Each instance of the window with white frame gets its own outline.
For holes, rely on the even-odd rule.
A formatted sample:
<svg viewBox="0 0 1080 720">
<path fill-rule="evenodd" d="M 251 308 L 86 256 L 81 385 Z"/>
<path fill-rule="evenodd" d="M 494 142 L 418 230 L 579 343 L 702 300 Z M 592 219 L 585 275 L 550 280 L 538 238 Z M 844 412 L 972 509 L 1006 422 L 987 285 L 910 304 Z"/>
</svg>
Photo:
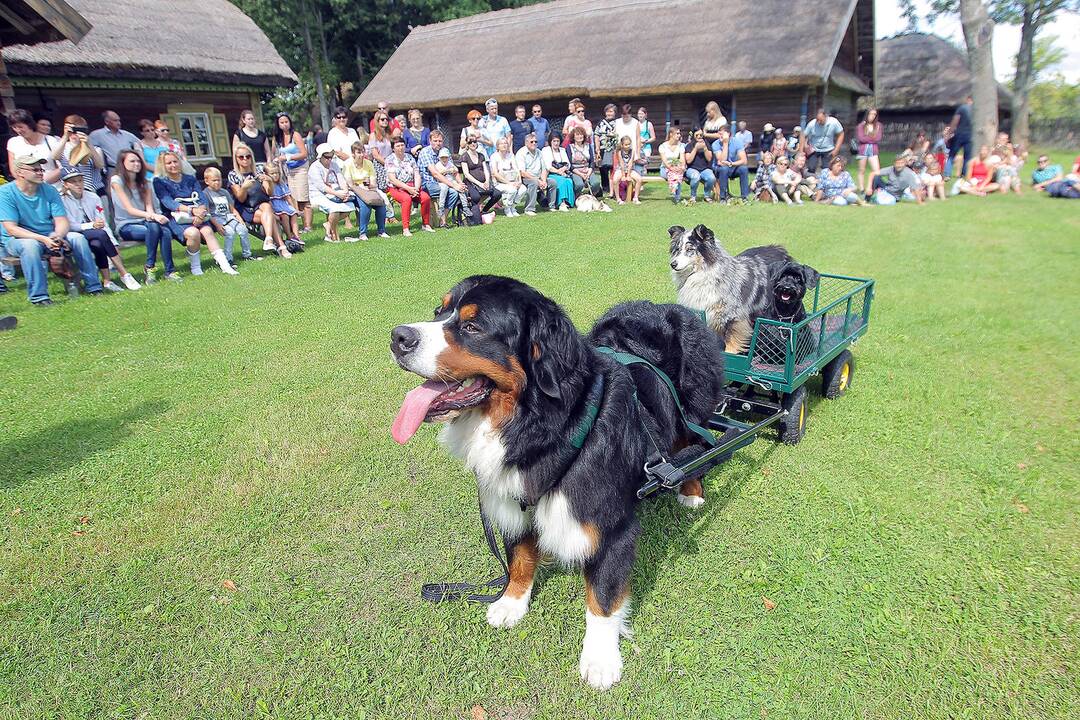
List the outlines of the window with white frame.
<svg viewBox="0 0 1080 720">
<path fill-rule="evenodd" d="M 207 113 L 177 113 L 176 116 L 180 131 L 180 139 L 190 162 L 215 160 L 215 156 L 210 128 L 210 120 Z"/>
</svg>

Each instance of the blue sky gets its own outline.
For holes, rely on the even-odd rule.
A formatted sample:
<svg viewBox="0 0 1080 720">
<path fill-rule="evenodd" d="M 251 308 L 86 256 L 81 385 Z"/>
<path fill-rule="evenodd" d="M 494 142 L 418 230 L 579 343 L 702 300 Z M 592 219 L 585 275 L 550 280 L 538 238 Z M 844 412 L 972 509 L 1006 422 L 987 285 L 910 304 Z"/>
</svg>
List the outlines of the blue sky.
<svg viewBox="0 0 1080 720">
<path fill-rule="evenodd" d="M 1061 64 L 1053 71 L 1062 72 L 1070 82 L 1080 82 L 1080 45 L 1068 40 L 1080 37 L 1080 14 L 1060 13 L 1058 18 L 1043 33 L 1058 36 L 1058 46 L 1066 49 L 1067 55 Z M 1019 26 L 999 25 L 995 29 L 993 44 L 995 73 L 1000 80 L 1005 81 L 1012 77 L 1014 70 L 1014 58 L 1019 47 L 1020 37 Z M 875 0 L 876 30 L 878 37 L 886 37 L 906 29 L 906 21 L 901 17 L 899 0 Z M 959 18 L 941 18 L 933 27 L 922 21 L 919 30 L 932 32 L 956 41 L 962 47 L 964 43 Z M 930 4 L 926 0 L 915 0 L 924 11 Z"/>
</svg>

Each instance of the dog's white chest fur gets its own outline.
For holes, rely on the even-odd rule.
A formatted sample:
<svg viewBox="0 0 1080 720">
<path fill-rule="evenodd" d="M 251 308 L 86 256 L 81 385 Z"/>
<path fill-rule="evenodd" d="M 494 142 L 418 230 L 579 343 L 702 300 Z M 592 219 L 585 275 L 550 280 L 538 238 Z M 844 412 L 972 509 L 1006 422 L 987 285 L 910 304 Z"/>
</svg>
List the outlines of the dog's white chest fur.
<svg viewBox="0 0 1080 720">
<path fill-rule="evenodd" d="M 540 548 L 563 562 L 575 564 L 589 557 L 595 549 L 593 540 L 572 513 L 568 502 L 563 492 L 555 491 L 544 495 L 534 508 L 521 509 L 520 502 L 525 499 L 524 480 L 519 470 L 505 464 L 505 448 L 487 417 L 477 411 L 469 411 L 444 426 L 440 441 L 476 475 L 482 507 L 494 525 L 510 539 L 516 539 L 531 529 L 535 530 Z"/>
</svg>

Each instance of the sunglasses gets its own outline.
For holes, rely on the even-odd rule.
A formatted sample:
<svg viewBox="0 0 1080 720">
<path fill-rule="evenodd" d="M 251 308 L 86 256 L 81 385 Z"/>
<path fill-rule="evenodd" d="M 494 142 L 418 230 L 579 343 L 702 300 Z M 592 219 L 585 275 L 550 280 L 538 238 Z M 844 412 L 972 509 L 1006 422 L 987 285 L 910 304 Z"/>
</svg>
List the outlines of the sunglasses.
<svg viewBox="0 0 1080 720">
<path fill-rule="evenodd" d="M 337 119 L 347 119 L 347 115 L 335 115 L 334 118 Z"/>
<path fill-rule="evenodd" d="M 470 139 L 472 140 L 467 140 L 466 143 L 467 145 L 476 144 L 477 144 L 478 141 L 474 139 Z"/>
<path fill-rule="evenodd" d="M 253 156 L 250 154 L 239 154 L 241 155 L 236 155 L 237 159 L 251 159 Z"/>
<path fill-rule="evenodd" d="M 535 140 L 528 140 L 527 143 L 530 144 L 536 144 L 537 141 Z"/>
</svg>

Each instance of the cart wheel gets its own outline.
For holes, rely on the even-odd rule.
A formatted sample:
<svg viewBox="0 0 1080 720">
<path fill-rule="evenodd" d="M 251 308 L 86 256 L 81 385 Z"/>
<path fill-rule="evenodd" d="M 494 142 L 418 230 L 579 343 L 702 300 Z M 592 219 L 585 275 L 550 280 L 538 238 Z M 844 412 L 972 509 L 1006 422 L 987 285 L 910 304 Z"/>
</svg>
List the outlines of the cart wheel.
<svg viewBox="0 0 1080 720">
<path fill-rule="evenodd" d="M 791 394 L 784 396 L 781 406 L 789 413 L 778 422 L 778 434 L 781 441 L 790 445 L 798 444 L 805 432 L 806 426 L 807 404 L 807 392 L 805 386 L 801 386 Z"/>
<path fill-rule="evenodd" d="M 855 363 L 852 355 L 849 350 L 844 350 L 822 369 L 822 395 L 828 399 L 836 399 L 844 394 L 851 384 L 855 367 Z"/>
</svg>

